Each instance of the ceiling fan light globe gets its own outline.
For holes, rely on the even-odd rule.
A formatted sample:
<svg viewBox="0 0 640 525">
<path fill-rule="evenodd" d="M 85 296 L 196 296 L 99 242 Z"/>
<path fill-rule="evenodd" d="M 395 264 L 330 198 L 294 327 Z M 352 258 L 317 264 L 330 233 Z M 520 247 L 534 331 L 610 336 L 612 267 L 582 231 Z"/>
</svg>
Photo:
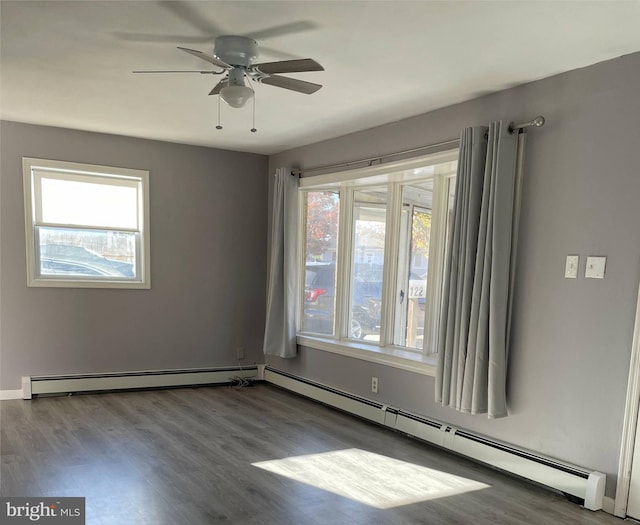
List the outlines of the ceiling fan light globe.
<svg viewBox="0 0 640 525">
<path fill-rule="evenodd" d="M 253 97 L 254 93 L 250 86 L 231 85 L 221 89 L 220 96 L 228 105 L 234 108 L 241 108 Z"/>
</svg>

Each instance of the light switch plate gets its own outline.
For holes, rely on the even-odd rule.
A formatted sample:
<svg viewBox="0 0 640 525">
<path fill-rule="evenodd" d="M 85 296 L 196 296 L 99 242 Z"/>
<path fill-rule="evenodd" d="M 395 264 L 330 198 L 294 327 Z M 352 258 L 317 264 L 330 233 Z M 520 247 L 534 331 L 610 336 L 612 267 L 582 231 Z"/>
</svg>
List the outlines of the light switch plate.
<svg viewBox="0 0 640 525">
<path fill-rule="evenodd" d="M 578 273 L 579 259 L 579 255 L 568 255 L 566 258 L 565 274 L 565 278 L 570 278 L 574 279 L 577 278 Z"/>
<path fill-rule="evenodd" d="M 603 279 L 605 274 L 606 260 L 606 256 L 587 256 L 585 275 L 586 278 L 592 278 Z"/>
</svg>

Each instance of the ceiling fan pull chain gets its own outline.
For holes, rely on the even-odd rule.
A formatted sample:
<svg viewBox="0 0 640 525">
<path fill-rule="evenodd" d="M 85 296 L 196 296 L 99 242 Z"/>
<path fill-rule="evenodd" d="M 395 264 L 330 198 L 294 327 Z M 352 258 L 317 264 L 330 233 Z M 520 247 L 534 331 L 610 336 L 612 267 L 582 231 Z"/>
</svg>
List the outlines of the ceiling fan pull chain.
<svg viewBox="0 0 640 525">
<path fill-rule="evenodd" d="M 220 121 L 220 96 L 218 96 L 218 111 L 217 109 L 218 115 L 218 122 L 216 128 L 218 130 L 224 129 L 222 128 Z"/>
<path fill-rule="evenodd" d="M 256 105 L 255 96 L 255 92 L 254 90 L 253 103 L 253 126 L 250 131 L 254 133 L 258 131 L 257 130 L 255 126 Z"/>
</svg>

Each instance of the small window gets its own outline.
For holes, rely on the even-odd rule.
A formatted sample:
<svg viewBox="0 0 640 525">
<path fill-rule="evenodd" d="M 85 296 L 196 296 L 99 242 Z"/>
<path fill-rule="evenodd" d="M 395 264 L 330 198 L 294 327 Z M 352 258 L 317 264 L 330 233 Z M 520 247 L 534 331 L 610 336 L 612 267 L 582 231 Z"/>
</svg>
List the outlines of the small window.
<svg viewBox="0 0 640 525">
<path fill-rule="evenodd" d="M 148 197 L 148 171 L 98 166 L 29 158 L 23 158 L 27 255 L 28 286 L 79 287 L 106 288 L 150 288 Z"/>
</svg>

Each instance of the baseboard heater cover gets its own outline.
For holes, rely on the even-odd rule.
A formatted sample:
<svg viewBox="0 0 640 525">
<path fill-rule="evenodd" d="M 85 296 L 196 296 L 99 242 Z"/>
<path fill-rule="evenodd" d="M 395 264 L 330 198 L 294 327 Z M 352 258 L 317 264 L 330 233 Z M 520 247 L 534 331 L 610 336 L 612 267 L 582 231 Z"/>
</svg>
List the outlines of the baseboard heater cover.
<svg viewBox="0 0 640 525">
<path fill-rule="evenodd" d="M 549 458 L 457 428 L 453 426 L 355 395 L 267 366 L 264 377 L 267 382 L 352 414 L 436 445 L 480 462 L 559 491 L 578 501 L 590 510 L 602 510 L 606 478 L 605 474 L 585 469 Z"/>
<path fill-rule="evenodd" d="M 235 378 L 256 378 L 258 374 L 258 367 L 254 365 L 243 367 L 226 367 L 195 369 L 181 369 L 142 371 L 96 374 L 84 374 L 49 376 L 30 376 L 23 377 L 23 399 L 29 399 L 33 396 L 62 394 L 97 391 L 110 391 L 140 389 L 198 386 L 232 383 Z"/>
</svg>

